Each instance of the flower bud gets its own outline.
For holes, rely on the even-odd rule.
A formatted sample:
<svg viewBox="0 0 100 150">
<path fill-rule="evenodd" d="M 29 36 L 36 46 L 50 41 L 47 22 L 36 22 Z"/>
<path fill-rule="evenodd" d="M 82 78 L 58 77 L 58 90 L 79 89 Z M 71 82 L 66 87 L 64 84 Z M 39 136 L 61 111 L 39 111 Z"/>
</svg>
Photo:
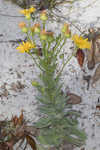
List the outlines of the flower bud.
<svg viewBox="0 0 100 150">
<path fill-rule="evenodd" d="M 40 39 L 43 40 L 47 40 L 47 32 L 44 30 L 43 29 L 40 33 Z"/>
<path fill-rule="evenodd" d="M 71 33 L 70 30 L 67 30 L 64 34 L 66 38 L 70 38 L 71 37 Z"/>
<path fill-rule="evenodd" d="M 61 31 L 64 33 L 66 32 L 66 31 L 69 27 L 69 25 L 65 23 Z"/>
<path fill-rule="evenodd" d="M 51 32 L 48 31 L 47 34 L 49 43 L 50 42 L 52 42 L 54 38 L 53 35 L 55 33 Z"/>
<path fill-rule="evenodd" d="M 70 38 L 71 36 L 71 30 L 70 32 L 69 25 L 68 24 L 64 24 L 63 29 L 62 27 L 62 31 L 64 35 L 66 38 Z"/>
<path fill-rule="evenodd" d="M 27 26 L 26 25 L 24 22 L 20 22 L 22 23 L 19 23 L 19 26 L 22 30 L 22 28 Z"/>
<path fill-rule="evenodd" d="M 46 12 L 47 11 L 42 11 L 41 15 L 40 13 L 40 18 L 42 21 L 46 21 L 48 18 Z"/>
<path fill-rule="evenodd" d="M 28 31 L 28 30 L 25 26 L 23 29 L 22 27 L 22 32 L 27 33 Z"/>
<path fill-rule="evenodd" d="M 40 24 L 35 24 L 34 27 L 34 32 L 36 33 L 40 33 Z"/>
</svg>

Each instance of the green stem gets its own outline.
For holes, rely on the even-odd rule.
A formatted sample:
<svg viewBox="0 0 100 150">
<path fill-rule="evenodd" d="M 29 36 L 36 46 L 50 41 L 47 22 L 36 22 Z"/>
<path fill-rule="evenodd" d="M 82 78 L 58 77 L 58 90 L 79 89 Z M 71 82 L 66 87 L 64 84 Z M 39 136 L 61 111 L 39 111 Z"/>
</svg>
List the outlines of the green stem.
<svg viewBox="0 0 100 150">
<path fill-rule="evenodd" d="M 43 30 L 45 30 L 45 21 L 43 21 Z"/>
<path fill-rule="evenodd" d="M 50 48 L 51 43 L 49 41 L 48 43 L 48 49 L 47 47 L 48 53 Z"/>
<path fill-rule="evenodd" d="M 56 50 L 59 46 L 61 42 L 63 39 L 64 38 L 60 38 L 57 42 L 56 46 L 54 47 L 53 51 L 57 51 Z"/>
<path fill-rule="evenodd" d="M 73 53 L 64 64 L 62 68 L 58 74 L 56 78 L 57 79 L 58 79 L 66 65 L 67 65 L 72 58 L 74 56 L 75 56 L 77 49 L 76 49 L 74 53 L 73 51 Z"/>
<path fill-rule="evenodd" d="M 66 37 L 64 40 L 64 41 L 61 46 L 59 50 L 57 51 L 56 56 L 57 56 L 65 44 L 67 39 Z"/>
<path fill-rule="evenodd" d="M 30 55 L 37 66 L 41 71 L 44 71 L 41 67 L 36 61 L 36 60 L 30 52 L 27 53 Z"/>
<path fill-rule="evenodd" d="M 41 40 L 42 46 L 42 50 L 44 58 L 45 56 L 45 45 L 44 41 Z"/>
</svg>

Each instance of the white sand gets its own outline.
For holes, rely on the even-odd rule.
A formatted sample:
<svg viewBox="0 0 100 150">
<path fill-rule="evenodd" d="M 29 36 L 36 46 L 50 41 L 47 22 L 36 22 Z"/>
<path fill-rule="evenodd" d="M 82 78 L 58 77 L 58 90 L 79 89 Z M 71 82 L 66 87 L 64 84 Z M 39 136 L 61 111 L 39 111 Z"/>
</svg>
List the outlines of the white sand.
<svg viewBox="0 0 100 150">
<path fill-rule="evenodd" d="M 6 88 L 10 94 L 7 96 L 1 96 L 0 99 L 0 120 L 7 118 L 11 119 L 12 114 L 15 115 L 19 115 L 22 108 L 26 112 L 24 113 L 26 118 L 33 122 L 38 119 L 38 114 L 36 109 L 37 107 L 37 103 L 35 99 L 37 92 L 31 85 L 31 80 L 37 79 L 38 71 L 35 66 L 33 67 L 33 63 L 29 56 L 25 54 L 21 54 L 17 52 L 16 48 L 17 44 L 16 43 L 13 47 L 11 43 L 0 43 L 0 87 L 6 82 Z M 81 70 L 77 62 L 76 58 L 73 58 L 70 63 L 66 67 L 63 74 L 62 79 L 64 82 L 64 88 L 69 87 L 70 91 L 82 96 L 82 102 L 80 105 L 74 106 L 74 108 L 81 111 L 82 115 L 80 121 L 80 127 L 84 129 L 87 134 L 87 139 L 85 147 L 85 150 L 100 150 L 100 119 L 99 122 L 99 127 L 92 114 L 96 111 L 96 105 L 98 98 L 100 95 L 100 82 L 97 82 L 96 87 L 94 88 L 90 86 L 89 90 L 87 92 L 87 83 L 83 81 L 82 77 L 84 73 Z M 94 4 L 94 0 L 82 0 L 75 3 L 69 15 L 65 15 L 70 11 L 64 7 L 60 7 L 63 14 L 71 21 L 83 31 L 86 31 L 90 27 L 99 27 L 100 23 L 100 0 L 96 0 Z M 18 27 L 19 22 L 24 20 L 24 18 L 18 17 L 8 17 L 0 15 L 0 34 L 4 35 L 0 37 L 0 41 L 13 40 L 24 37 L 20 31 Z M 18 12 L 20 8 L 15 5 L 13 5 L 9 2 L 5 2 L 4 0 L 0 0 L 0 14 L 14 15 L 16 16 L 20 15 Z M 14 91 L 10 89 L 13 82 L 15 83 L 19 81 L 27 86 L 21 90 Z M 85 64 L 84 67 L 89 75 L 95 71 L 88 71 Z M 73 32 L 78 32 L 78 30 L 72 26 Z M 66 44 L 65 48 L 66 52 L 70 53 Z M 4 90 L 3 88 L 0 88 L 0 93 L 2 94 Z M 17 73 L 21 74 L 21 78 L 18 77 Z M 57 30 L 59 29 L 57 24 L 55 24 Z M 50 29 L 53 25 L 49 25 Z M 75 149 L 80 150 L 80 148 Z"/>
</svg>

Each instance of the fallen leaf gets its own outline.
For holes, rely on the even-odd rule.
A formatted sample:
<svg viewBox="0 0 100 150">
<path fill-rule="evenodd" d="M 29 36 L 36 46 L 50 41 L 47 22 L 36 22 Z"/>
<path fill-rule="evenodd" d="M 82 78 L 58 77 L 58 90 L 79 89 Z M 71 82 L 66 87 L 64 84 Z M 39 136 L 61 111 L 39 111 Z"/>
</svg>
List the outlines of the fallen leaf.
<svg viewBox="0 0 100 150">
<path fill-rule="evenodd" d="M 77 60 L 81 68 L 83 65 L 85 56 L 82 50 L 83 49 L 78 49 L 76 54 Z"/>
<path fill-rule="evenodd" d="M 2 94 L 3 96 L 7 97 L 9 94 L 8 90 L 6 89 L 5 89 Z"/>
<path fill-rule="evenodd" d="M 82 101 L 81 97 L 73 93 L 67 93 L 68 98 L 69 97 L 67 101 L 67 104 L 80 104 Z"/>
<path fill-rule="evenodd" d="M 25 88 L 25 85 L 23 84 L 19 81 L 17 81 L 16 86 L 18 89 L 22 89 Z"/>
<path fill-rule="evenodd" d="M 95 64 L 100 63 L 100 36 L 98 36 L 95 41 L 95 54 L 94 58 L 95 60 Z"/>
<path fill-rule="evenodd" d="M 81 150 L 85 150 L 85 148 L 81 148 Z"/>
<path fill-rule="evenodd" d="M 92 85 L 96 83 L 100 78 L 100 63 L 97 67 L 95 72 L 92 78 L 91 77 L 92 82 Z"/>
<path fill-rule="evenodd" d="M 6 143 L 2 142 L 1 144 L 0 142 L 0 150 L 8 150 L 9 147 L 8 147 Z"/>
<path fill-rule="evenodd" d="M 96 109 L 100 110 L 100 105 L 96 105 Z"/>
<path fill-rule="evenodd" d="M 42 52 L 42 48 L 38 48 L 37 53 L 38 56 L 42 56 L 43 55 Z"/>
<path fill-rule="evenodd" d="M 91 43 L 91 49 L 87 51 L 88 61 L 88 66 L 87 64 L 88 68 L 88 69 L 92 69 L 96 66 L 94 65 L 100 62 L 100 31 L 96 30 L 98 31 L 92 30 L 92 33 L 91 31 L 88 35 L 88 37 Z"/>
<path fill-rule="evenodd" d="M 23 123 L 24 115 L 23 117 L 23 112 L 22 110 L 21 114 L 18 119 L 18 125 L 22 125 Z"/>
<path fill-rule="evenodd" d="M 14 124 L 15 127 L 18 123 L 18 117 L 15 115 L 16 116 L 12 117 L 12 121 Z"/>
</svg>

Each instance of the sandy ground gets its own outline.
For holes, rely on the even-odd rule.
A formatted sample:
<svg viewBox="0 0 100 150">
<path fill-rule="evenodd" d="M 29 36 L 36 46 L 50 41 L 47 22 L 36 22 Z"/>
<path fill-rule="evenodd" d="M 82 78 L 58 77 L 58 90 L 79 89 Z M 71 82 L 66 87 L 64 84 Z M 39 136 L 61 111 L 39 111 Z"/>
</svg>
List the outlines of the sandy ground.
<svg viewBox="0 0 100 150">
<path fill-rule="evenodd" d="M 39 71 L 37 70 L 29 56 L 22 54 L 18 53 L 16 49 L 17 45 L 10 42 L 0 42 L 0 99 L 0 120 L 7 118 L 11 119 L 12 115 L 19 115 L 22 109 L 24 110 L 24 114 L 26 118 L 32 122 L 36 121 L 38 118 L 37 103 L 35 97 L 37 91 L 33 88 L 31 84 L 31 80 L 37 79 L 37 75 Z M 82 103 L 78 105 L 73 107 L 73 108 L 81 111 L 80 127 L 84 129 L 87 135 L 86 145 L 82 146 L 87 150 L 100 150 L 100 118 L 96 121 L 93 114 L 96 110 L 96 106 L 98 99 L 100 96 L 100 82 L 98 81 L 95 88 L 91 87 L 87 91 L 87 83 L 83 79 L 84 72 L 80 68 L 77 62 L 76 58 L 73 58 L 69 64 L 66 67 L 62 76 L 62 80 L 64 83 L 63 89 L 68 88 L 72 92 L 82 97 Z M 81 31 L 87 31 L 89 27 L 99 27 L 100 23 L 100 0 L 82 0 L 75 3 L 72 9 L 67 9 L 71 6 L 63 7 L 58 7 L 62 12 L 69 22 L 73 22 Z M 10 3 L 3 1 L 5 0 L 0 0 L 0 32 L 1 36 L 0 37 L 0 41 L 6 41 L 10 40 L 23 39 L 24 37 L 18 28 L 18 24 L 20 21 L 24 21 L 24 17 L 11 17 L 1 15 L 2 14 L 14 16 L 19 16 L 20 14 L 18 12 L 20 8 Z M 83 65 L 87 75 L 93 74 L 95 69 L 91 71 L 87 70 L 86 64 Z M 73 32 L 80 33 L 73 25 L 72 27 Z M 70 51 L 65 47 L 66 52 L 70 55 Z M 59 29 L 57 24 L 55 24 L 56 31 Z M 50 28 L 55 25 L 49 25 Z M 76 150 L 80 150 L 80 148 L 76 148 Z"/>
</svg>

